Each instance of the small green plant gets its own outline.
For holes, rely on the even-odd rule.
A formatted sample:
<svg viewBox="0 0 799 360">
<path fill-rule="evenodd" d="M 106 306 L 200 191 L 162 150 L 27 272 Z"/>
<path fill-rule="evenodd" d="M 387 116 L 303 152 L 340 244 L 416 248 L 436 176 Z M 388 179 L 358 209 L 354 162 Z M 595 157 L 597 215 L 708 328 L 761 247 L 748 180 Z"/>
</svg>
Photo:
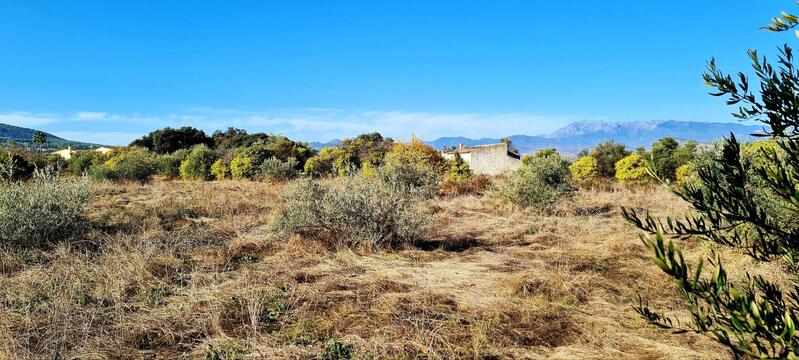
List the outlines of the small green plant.
<svg viewBox="0 0 799 360">
<path fill-rule="evenodd" d="M 249 352 L 247 348 L 234 346 L 230 347 L 215 347 L 210 344 L 208 345 L 209 349 L 205 352 L 204 359 L 207 360 L 233 360 L 244 359 L 248 352 Z"/>
<path fill-rule="evenodd" d="M 342 340 L 333 339 L 328 342 L 325 347 L 321 356 L 323 360 L 346 360 L 351 359 L 354 354 L 353 347 L 350 343 L 341 341 Z"/>
</svg>

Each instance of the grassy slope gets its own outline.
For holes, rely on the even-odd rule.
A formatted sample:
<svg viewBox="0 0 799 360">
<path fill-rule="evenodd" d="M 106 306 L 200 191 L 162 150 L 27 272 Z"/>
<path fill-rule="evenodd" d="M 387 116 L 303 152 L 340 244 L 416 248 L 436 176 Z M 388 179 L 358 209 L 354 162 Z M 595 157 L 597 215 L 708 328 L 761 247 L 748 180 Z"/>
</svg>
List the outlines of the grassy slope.
<svg viewBox="0 0 799 360">
<path fill-rule="evenodd" d="M 0 260 L 0 358 L 72 356 L 83 358 L 202 357 L 213 349 L 223 355 L 247 353 L 254 358 L 313 358 L 323 353 L 325 345 L 336 339 L 353 344 L 357 358 L 387 357 L 462 358 L 709 358 L 728 357 L 723 349 L 701 335 L 672 335 L 648 326 L 633 312 L 633 296 L 637 291 L 666 311 L 675 294 L 648 259 L 635 231 L 618 216 L 618 205 L 649 207 L 662 214 L 686 211 L 685 205 L 663 189 L 637 193 L 626 190 L 585 192 L 550 216 L 499 208 L 473 196 L 437 200 L 429 206 L 439 217 L 440 225 L 429 241 L 413 249 L 393 252 L 336 250 L 296 238 L 287 241 L 271 235 L 267 226 L 282 186 L 247 182 L 188 183 L 159 181 L 146 186 L 98 184 L 91 217 L 106 226 L 88 235 L 86 241 L 45 252 L 4 252 Z M 760 273 L 775 273 L 771 265 L 753 265 L 741 255 L 726 253 L 732 268 L 747 268 Z M 693 244 L 688 253 L 695 257 L 706 251 Z"/>
</svg>

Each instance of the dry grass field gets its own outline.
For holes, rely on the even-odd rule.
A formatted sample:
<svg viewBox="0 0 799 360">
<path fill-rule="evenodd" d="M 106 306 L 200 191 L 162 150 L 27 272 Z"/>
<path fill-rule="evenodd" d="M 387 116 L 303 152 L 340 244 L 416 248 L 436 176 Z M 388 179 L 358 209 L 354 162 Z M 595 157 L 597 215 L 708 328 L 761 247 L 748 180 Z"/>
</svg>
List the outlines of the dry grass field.
<svg viewBox="0 0 799 360">
<path fill-rule="evenodd" d="M 94 229 L 79 241 L 48 250 L 6 250 L 0 259 L 0 358 L 98 359 L 183 358 L 256 358 L 321 359 L 350 354 L 351 358 L 492 359 L 673 359 L 726 358 L 731 355 L 715 343 L 699 335 L 673 335 L 647 325 L 633 310 L 635 295 L 640 292 L 655 308 L 679 313 L 680 307 L 673 304 L 677 295 L 652 264 L 634 229 L 619 216 L 619 206 L 652 208 L 658 214 L 677 214 L 688 210 L 685 204 L 665 189 L 581 191 L 550 214 L 499 206 L 482 197 L 468 196 L 435 199 L 425 206 L 436 215 L 435 232 L 414 247 L 398 250 L 334 249 L 310 240 L 278 238 L 270 229 L 270 222 L 280 205 L 281 184 L 227 181 L 198 183 L 158 181 L 146 185 L 94 183 L 91 214 Z M 741 254 L 725 253 L 733 277 L 745 268 L 758 273 L 774 272 L 769 264 L 754 264 Z M 707 254 L 708 248 L 695 242 L 684 245 L 693 259 Z"/>
</svg>

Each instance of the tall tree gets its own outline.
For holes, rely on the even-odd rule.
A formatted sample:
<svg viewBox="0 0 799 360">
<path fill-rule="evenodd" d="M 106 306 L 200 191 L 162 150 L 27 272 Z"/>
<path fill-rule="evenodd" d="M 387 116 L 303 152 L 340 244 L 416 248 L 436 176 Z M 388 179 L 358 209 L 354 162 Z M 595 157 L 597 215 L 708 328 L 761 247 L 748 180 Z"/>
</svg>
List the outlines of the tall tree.
<svg viewBox="0 0 799 360">
<path fill-rule="evenodd" d="M 599 176 L 607 178 L 613 178 L 615 175 L 615 164 L 620 160 L 630 154 L 625 145 L 611 140 L 596 145 L 589 154 L 596 159 L 597 165 L 597 172 Z"/>
<path fill-rule="evenodd" d="M 41 151 L 42 147 L 47 143 L 46 135 L 44 132 L 40 131 L 35 131 L 32 136 L 32 143 Z"/>
<path fill-rule="evenodd" d="M 198 144 L 213 145 L 213 141 L 204 131 L 191 127 L 186 126 L 176 129 L 168 127 L 154 131 L 143 137 L 134 141 L 129 145 L 143 147 L 160 154 L 166 154 L 174 152 L 181 149 L 188 149 Z"/>
<path fill-rule="evenodd" d="M 656 265 L 675 281 L 691 315 L 690 324 L 685 324 L 649 309 L 642 300 L 637 311 L 655 325 L 681 332 L 691 331 L 707 335 L 730 348 L 736 356 L 748 356 L 758 358 L 799 358 L 799 340 L 795 327 L 799 319 L 799 282 L 796 273 L 799 250 L 799 120 L 799 72 L 796 67 L 791 48 L 786 44 L 780 49 L 777 64 L 773 65 L 750 49 L 749 54 L 759 86 L 750 86 L 750 78 L 742 73 L 737 74 L 737 81 L 717 68 L 715 60 L 711 60 L 703 77 L 707 84 L 717 90 L 710 95 L 727 97 L 727 104 L 740 106 L 734 116 L 743 120 L 756 120 L 764 123 L 767 135 L 775 139 L 779 146 L 760 148 L 761 163 L 742 158 L 741 147 L 734 135 L 724 141 L 720 155 L 712 164 L 698 169 L 699 182 L 674 191 L 693 206 L 697 213 L 679 219 L 669 218 L 665 221 L 650 216 L 648 212 L 624 208 L 622 212 L 628 221 L 650 234 L 642 236 L 643 242 L 650 250 Z M 786 261 L 786 276 L 791 283 L 787 286 L 768 278 L 748 275 L 742 281 L 729 279 L 720 255 L 712 256 L 694 266 L 688 264 L 674 241 L 697 236 L 716 244 L 740 249 L 757 261 Z M 784 31 L 794 28 L 799 22 L 794 15 L 784 13 L 765 28 L 774 31 Z"/>
</svg>

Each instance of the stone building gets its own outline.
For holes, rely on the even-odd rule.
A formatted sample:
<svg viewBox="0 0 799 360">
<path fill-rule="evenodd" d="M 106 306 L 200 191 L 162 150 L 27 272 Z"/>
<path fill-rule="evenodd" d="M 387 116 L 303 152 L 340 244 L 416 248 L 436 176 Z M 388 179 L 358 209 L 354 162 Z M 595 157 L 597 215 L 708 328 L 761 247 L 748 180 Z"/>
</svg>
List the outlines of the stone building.
<svg viewBox="0 0 799 360">
<path fill-rule="evenodd" d="M 496 175 L 517 169 L 521 164 L 520 155 L 509 151 L 508 144 L 504 143 L 495 144 L 481 145 L 473 147 L 465 147 L 462 143 L 457 150 L 442 153 L 443 157 L 449 159 L 454 159 L 456 153 L 460 154 L 461 157 L 476 174 Z"/>
</svg>

